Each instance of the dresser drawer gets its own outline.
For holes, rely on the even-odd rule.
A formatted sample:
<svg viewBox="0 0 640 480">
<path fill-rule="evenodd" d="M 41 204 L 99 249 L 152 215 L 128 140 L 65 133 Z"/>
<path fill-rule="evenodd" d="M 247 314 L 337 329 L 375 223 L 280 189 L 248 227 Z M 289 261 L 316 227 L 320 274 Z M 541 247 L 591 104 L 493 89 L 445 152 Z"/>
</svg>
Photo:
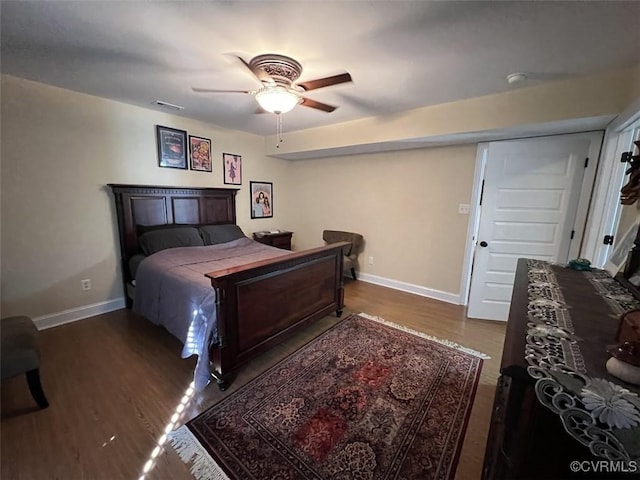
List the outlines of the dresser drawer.
<svg viewBox="0 0 640 480">
<path fill-rule="evenodd" d="M 279 248 L 291 250 L 291 237 L 287 237 L 283 236 L 282 237 L 278 237 L 274 238 L 272 242 L 272 246 Z"/>
</svg>

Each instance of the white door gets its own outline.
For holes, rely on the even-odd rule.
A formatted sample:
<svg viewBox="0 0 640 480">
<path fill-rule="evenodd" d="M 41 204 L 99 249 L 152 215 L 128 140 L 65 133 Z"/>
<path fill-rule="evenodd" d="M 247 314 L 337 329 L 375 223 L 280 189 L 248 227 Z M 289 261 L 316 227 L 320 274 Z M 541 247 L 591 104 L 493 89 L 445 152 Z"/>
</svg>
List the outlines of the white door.
<svg viewBox="0 0 640 480">
<path fill-rule="evenodd" d="M 507 320 L 518 258 L 524 257 L 564 263 L 578 255 L 584 220 L 576 227 L 576 219 L 586 165 L 593 139 L 588 136 L 564 135 L 534 139 L 493 142 L 489 144 L 482 197 L 480 218 L 472 274 L 467 317 L 495 320 Z M 579 236 L 571 232 L 580 227 Z M 590 158 L 594 164 L 598 158 Z"/>
</svg>

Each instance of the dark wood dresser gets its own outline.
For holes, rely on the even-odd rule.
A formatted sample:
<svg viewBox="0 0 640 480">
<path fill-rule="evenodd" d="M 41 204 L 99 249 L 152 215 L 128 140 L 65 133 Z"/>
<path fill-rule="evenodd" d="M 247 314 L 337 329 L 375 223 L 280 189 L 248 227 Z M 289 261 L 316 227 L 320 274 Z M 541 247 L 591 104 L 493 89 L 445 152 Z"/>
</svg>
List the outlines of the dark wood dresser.
<svg viewBox="0 0 640 480">
<path fill-rule="evenodd" d="M 276 233 L 272 233 L 268 231 L 264 231 L 260 232 L 253 232 L 253 238 L 254 240 L 264 244 L 283 249 L 291 250 L 291 240 L 293 233 L 289 231 L 280 231 Z"/>
<path fill-rule="evenodd" d="M 618 429 L 595 420 L 582 402 L 585 388 L 593 390 L 601 385 L 625 388 L 630 397 L 640 393 L 640 388 L 623 382 L 608 374 L 605 365 L 609 357 L 605 347 L 616 343 L 620 314 L 640 305 L 627 289 L 603 271 L 582 272 L 543 262 L 519 259 L 516 274 L 501 365 L 483 467 L 483 479 L 633 478 L 640 476 L 640 426 Z M 614 466 L 619 471 L 595 471 L 596 463 L 571 463 L 608 461 L 621 451 L 629 457 Z M 600 434 L 606 445 L 599 445 L 595 438 Z M 617 438 L 624 438 L 622 447 Z"/>
</svg>

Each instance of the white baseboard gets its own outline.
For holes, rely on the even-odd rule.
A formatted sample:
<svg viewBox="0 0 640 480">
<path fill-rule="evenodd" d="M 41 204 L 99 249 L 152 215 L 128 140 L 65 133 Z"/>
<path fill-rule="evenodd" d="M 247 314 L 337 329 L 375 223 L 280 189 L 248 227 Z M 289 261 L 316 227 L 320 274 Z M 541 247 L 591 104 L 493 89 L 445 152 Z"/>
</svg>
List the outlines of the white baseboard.
<svg viewBox="0 0 640 480">
<path fill-rule="evenodd" d="M 422 286 L 391 279 L 370 274 L 359 272 L 356 278 L 365 282 L 383 286 L 402 291 L 458 305 L 462 305 L 460 294 L 456 294 L 432 289 Z"/>
<path fill-rule="evenodd" d="M 125 301 L 124 297 L 117 298 L 93 304 L 75 308 L 52 314 L 36 317 L 33 320 L 38 329 L 41 330 L 84 319 L 97 315 L 125 308 Z"/>
</svg>

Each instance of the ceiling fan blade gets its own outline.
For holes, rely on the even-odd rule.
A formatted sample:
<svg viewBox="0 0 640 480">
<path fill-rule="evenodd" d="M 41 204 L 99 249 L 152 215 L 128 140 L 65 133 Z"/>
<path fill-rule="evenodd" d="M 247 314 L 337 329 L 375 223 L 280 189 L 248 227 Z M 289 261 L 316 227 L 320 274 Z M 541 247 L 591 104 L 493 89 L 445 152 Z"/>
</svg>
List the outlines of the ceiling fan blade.
<svg viewBox="0 0 640 480">
<path fill-rule="evenodd" d="M 237 55 L 237 57 L 243 64 L 247 68 L 262 82 L 273 84 L 275 83 L 273 79 L 266 71 L 259 68 L 253 67 L 248 63 L 241 57 Z"/>
<path fill-rule="evenodd" d="M 352 82 L 351 74 L 347 73 L 337 75 L 320 79 L 313 80 L 305 82 L 297 83 L 297 85 L 307 91 L 325 87 L 339 84 L 343 83 Z"/>
<path fill-rule="evenodd" d="M 334 111 L 337 107 L 312 100 L 308 98 L 303 97 L 301 104 L 302 105 L 313 108 L 321 110 L 329 113 Z"/>
<path fill-rule="evenodd" d="M 248 94 L 252 92 L 245 90 L 224 90 L 212 89 L 200 88 L 192 87 L 192 91 L 199 93 L 244 93 Z"/>
</svg>

